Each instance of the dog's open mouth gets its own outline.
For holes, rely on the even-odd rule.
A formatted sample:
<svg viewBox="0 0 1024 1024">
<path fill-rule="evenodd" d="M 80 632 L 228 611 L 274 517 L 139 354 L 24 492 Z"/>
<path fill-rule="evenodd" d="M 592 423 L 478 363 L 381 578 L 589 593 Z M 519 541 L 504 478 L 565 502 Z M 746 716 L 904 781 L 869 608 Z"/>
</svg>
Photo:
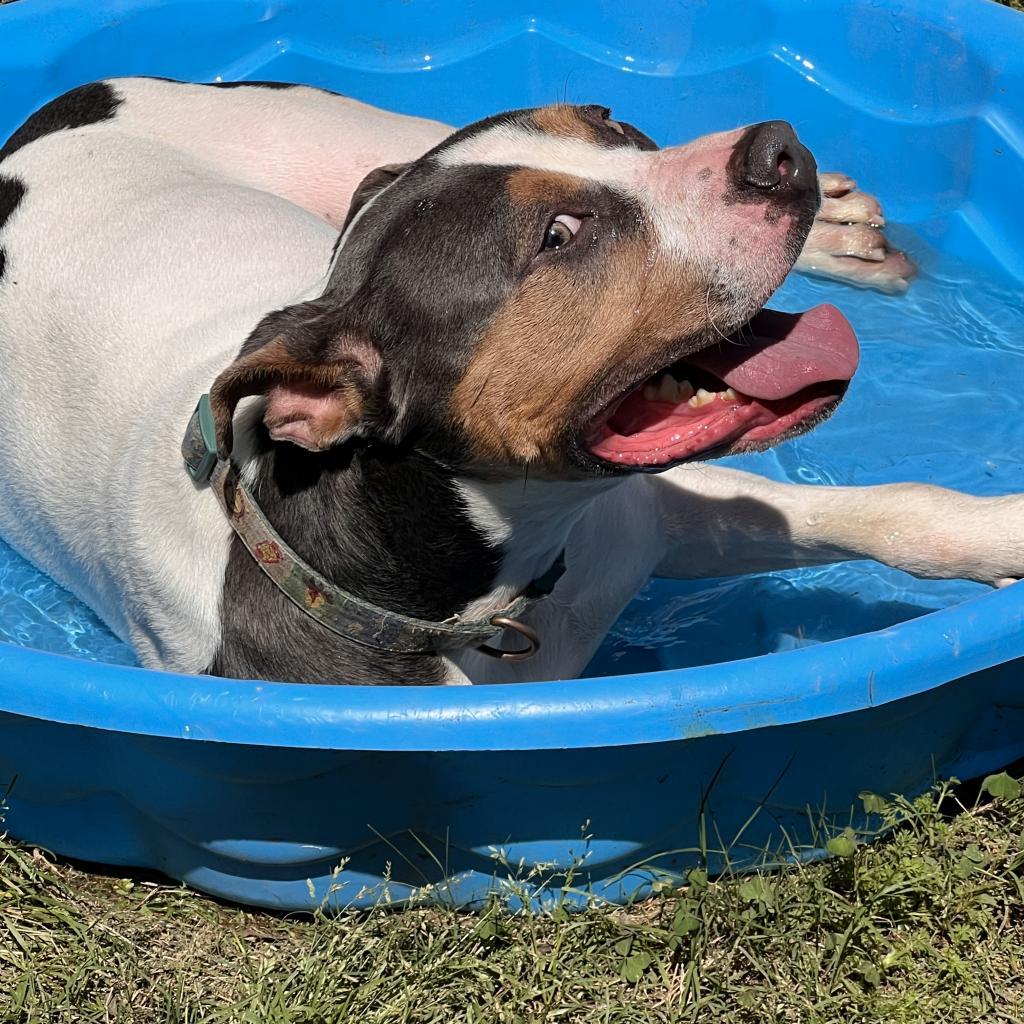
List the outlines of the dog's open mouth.
<svg viewBox="0 0 1024 1024">
<path fill-rule="evenodd" d="M 589 452 L 606 462 L 635 467 L 659 467 L 690 458 L 765 447 L 826 417 L 841 399 L 857 366 L 859 354 L 856 337 L 848 321 L 834 306 L 823 304 L 801 314 L 790 314 L 764 309 L 726 340 L 692 354 L 638 383 L 596 415 L 587 432 Z"/>
</svg>

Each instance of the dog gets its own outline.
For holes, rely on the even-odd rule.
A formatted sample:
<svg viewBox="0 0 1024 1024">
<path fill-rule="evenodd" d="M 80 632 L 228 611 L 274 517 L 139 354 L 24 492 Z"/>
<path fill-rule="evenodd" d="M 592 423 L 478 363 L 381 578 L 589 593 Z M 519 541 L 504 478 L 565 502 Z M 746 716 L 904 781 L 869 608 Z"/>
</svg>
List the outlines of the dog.
<svg viewBox="0 0 1024 1024">
<path fill-rule="evenodd" d="M 985 499 L 916 484 L 847 488 L 782 485 L 705 460 L 764 448 L 815 426 L 837 407 L 858 364 L 856 337 L 838 309 L 823 305 L 799 315 L 770 312 L 764 305 L 794 266 L 893 291 L 905 288 L 911 264 L 885 244 L 880 208 L 842 175 L 818 175 L 814 159 L 786 122 L 766 122 L 665 149 L 603 107 L 559 105 L 506 112 L 461 129 L 388 112 L 317 89 L 271 83 L 194 84 L 130 78 L 84 85 L 40 109 L 0 151 L 0 536 L 94 609 L 149 669 L 319 683 L 456 684 L 575 678 L 618 615 L 649 577 L 718 577 L 856 558 L 872 558 L 923 577 L 962 577 L 1001 585 L 1024 574 L 1024 495 Z"/>
</svg>

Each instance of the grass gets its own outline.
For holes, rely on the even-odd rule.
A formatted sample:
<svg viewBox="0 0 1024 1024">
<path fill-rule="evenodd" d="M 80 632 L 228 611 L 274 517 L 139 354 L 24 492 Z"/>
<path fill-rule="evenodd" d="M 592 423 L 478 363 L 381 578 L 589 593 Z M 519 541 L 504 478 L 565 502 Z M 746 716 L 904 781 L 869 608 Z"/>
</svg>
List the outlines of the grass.
<svg viewBox="0 0 1024 1024">
<path fill-rule="evenodd" d="M 462 914 L 448 909 L 385 910 L 292 920 L 223 906 L 179 887 L 89 873 L 8 841 L 0 841 L 0 1021 L 73 1022 L 311 1024 L 457 1024 L 712 1022 L 716 1024 L 870 1022 L 1024 1022 L 1024 798 L 1009 776 L 1000 776 L 1002 798 L 974 800 L 949 785 L 911 803 L 896 798 L 883 808 L 895 831 L 884 842 L 852 849 L 827 862 L 769 875 L 708 881 L 699 871 L 684 891 L 666 892 L 631 909 L 597 908 L 575 915 Z"/>
</svg>

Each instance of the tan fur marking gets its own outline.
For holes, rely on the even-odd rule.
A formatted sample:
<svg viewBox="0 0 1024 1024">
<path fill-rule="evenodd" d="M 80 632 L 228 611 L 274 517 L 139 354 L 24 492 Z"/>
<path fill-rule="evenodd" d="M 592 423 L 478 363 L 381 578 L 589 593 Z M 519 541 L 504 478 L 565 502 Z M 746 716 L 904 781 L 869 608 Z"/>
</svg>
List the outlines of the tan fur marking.
<svg viewBox="0 0 1024 1024">
<path fill-rule="evenodd" d="M 507 177 L 506 190 L 510 199 L 515 203 L 526 206 L 532 206 L 549 203 L 553 200 L 570 201 L 581 191 L 581 180 L 569 174 L 523 168 L 514 171 Z"/>
<path fill-rule="evenodd" d="M 577 139 L 587 142 L 596 142 L 598 138 L 598 129 L 581 118 L 576 108 L 565 104 L 556 104 L 535 110 L 532 116 L 535 124 L 544 132 L 552 135 Z"/>
<path fill-rule="evenodd" d="M 670 361 L 681 338 L 710 329 L 710 318 L 724 313 L 708 297 L 705 287 L 692 272 L 660 254 L 648 238 L 621 242 L 599 276 L 556 265 L 533 272 L 519 292 L 498 311 L 477 347 L 473 360 L 454 393 L 452 410 L 483 461 L 505 463 L 541 462 L 556 465 L 564 457 L 559 450 L 568 421 L 614 371 L 645 373 L 661 357 Z"/>
</svg>

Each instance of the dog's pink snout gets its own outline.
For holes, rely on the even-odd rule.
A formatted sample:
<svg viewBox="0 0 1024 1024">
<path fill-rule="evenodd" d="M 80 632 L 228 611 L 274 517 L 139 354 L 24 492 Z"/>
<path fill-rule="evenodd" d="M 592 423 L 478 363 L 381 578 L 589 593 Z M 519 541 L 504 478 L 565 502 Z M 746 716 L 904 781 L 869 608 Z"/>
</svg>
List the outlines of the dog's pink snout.
<svg viewBox="0 0 1024 1024">
<path fill-rule="evenodd" d="M 753 125 L 745 131 L 738 142 L 730 163 L 738 187 L 773 196 L 790 195 L 796 197 L 817 187 L 816 163 L 811 153 L 799 140 L 792 126 L 786 121 L 776 120 Z"/>
</svg>

